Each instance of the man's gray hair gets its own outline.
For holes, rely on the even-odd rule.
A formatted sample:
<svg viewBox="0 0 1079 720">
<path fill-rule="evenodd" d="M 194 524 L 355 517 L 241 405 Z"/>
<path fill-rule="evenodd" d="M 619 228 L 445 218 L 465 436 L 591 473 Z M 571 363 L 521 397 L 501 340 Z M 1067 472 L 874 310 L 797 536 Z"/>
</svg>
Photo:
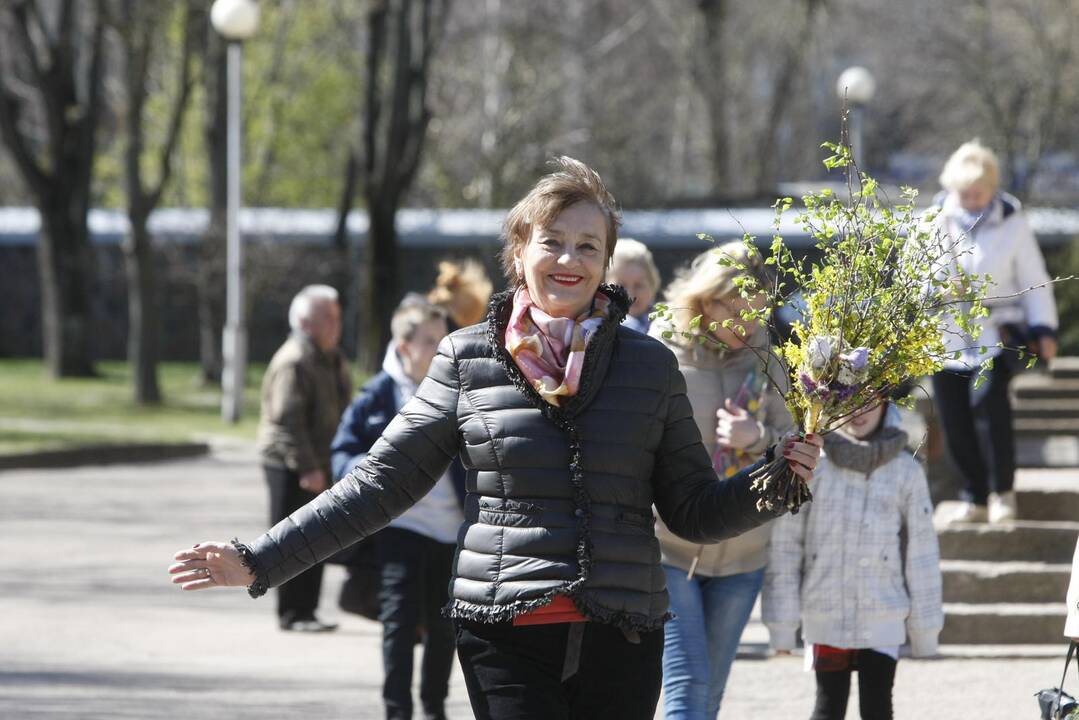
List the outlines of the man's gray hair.
<svg viewBox="0 0 1079 720">
<path fill-rule="evenodd" d="M 339 295 L 336 289 L 327 285 L 316 284 L 304 287 L 291 301 L 288 314 L 290 328 L 295 332 L 302 332 L 303 321 L 310 319 L 314 308 L 321 301 L 339 302 Z"/>
</svg>

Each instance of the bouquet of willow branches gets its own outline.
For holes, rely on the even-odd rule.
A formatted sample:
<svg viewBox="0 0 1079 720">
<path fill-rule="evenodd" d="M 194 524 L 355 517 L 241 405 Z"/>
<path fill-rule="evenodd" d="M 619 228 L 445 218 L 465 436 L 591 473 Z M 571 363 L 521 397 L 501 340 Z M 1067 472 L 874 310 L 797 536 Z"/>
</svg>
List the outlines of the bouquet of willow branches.
<svg viewBox="0 0 1079 720">
<path fill-rule="evenodd" d="M 956 259 L 957 243 L 937 232 L 931 218 L 915 210 L 916 189 L 904 188 L 898 204 L 881 199 L 877 183 L 854 166 L 848 144 L 823 144 L 832 154 L 823 162 L 828 169 L 845 173 L 846 193 L 842 199 L 829 189 L 805 195 L 793 221 L 815 240 L 817 260 L 797 260 L 778 233 L 782 219 L 792 211 L 793 198 L 780 198 L 775 204 L 774 233 L 769 252 L 762 252 L 748 233 L 742 238 L 749 259 L 760 258 L 767 273 L 753 272 L 742 259 L 718 253 L 717 261 L 741 271 L 735 285 L 748 306 L 739 319 L 722 323 L 735 329 L 757 323 L 769 326 L 779 338 L 775 315 L 785 304 L 796 306 L 800 318 L 792 323 L 789 339 L 777 348 L 753 348 L 767 373 L 787 371 L 788 378 L 769 377 L 774 387 L 784 392 L 785 403 L 803 433 L 825 434 L 842 426 L 854 415 L 886 399 L 904 382 L 940 370 L 946 358 L 942 334 L 950 326 L 975 339 L 981 331 L 977 321 L 988 314 L 981 302 L 989 277 L 965 273 Z M 757 508 L 796 510 L 812 497 L 808 488 L 781 456 L 755 470 L 754 486 L 761 495 Z M 689 329 L 672 331 L 703 340 L 701 321 L 698 317 Z M 670 308 L 660 306 L 655 316 L 671 320 Z"/>
</svg>

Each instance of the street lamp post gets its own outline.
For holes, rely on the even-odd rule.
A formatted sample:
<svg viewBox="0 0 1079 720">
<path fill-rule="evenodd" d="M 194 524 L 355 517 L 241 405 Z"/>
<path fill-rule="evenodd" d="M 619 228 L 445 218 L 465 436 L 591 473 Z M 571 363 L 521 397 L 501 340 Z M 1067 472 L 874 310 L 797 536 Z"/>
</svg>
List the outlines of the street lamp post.
<svg viewBox="0 0 1079 720">
<path fill-rule="evenodd" d="M 839 76 L 836 87 L 839 98 L 847 103 L 849 108 L 849 140 L 855 164 L 864 170 L 864 118 L 865 108 L 875 94 L 876 84 L 872 75 L 865 67 L 854 66 L 847 69 Z"/>
<path fill-rule="evenodd" d="M 243 248 L 239 225 L 239 210 L 241 202 L 241 114 L 242 42 L 253 36 L 258 26 L 259 9 L 254 0 L 215 0 L 211 10 L 211 24 L 227 40 L 227 108 L 226 217 L 227 281 L 226 322 L 223 335 L 222 416 L 226 422 L 236 423 L 241 417 L 246 361 L 246 329 L 244 319 Z"/>
</svg>

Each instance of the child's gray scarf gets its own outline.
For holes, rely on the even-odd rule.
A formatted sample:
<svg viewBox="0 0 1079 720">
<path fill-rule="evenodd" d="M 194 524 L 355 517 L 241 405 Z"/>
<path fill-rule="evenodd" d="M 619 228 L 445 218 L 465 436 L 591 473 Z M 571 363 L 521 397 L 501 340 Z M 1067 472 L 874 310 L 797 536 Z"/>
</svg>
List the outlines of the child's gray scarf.
<svg viewBox="0 0 1079 720">
<path fill-rule="evenodd" d="M 908 435 L 899 427 L 885 426 L 864 440 L 858 440 L 838 432 L 831 432 L 824 436 L 824 448 L 830 461 L 842 467 L 868 474 L 892 459 L 907 445 Z"/>
</svg>

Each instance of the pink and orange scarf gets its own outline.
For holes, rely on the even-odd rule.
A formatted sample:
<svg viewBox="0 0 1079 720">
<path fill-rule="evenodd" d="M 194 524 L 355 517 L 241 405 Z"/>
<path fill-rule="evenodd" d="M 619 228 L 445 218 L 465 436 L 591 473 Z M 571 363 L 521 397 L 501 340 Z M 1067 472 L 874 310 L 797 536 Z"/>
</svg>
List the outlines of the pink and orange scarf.
<svg viewBox="0 0 1079 720">
<path fill-rule="evenodd" d="M 559 407 L 562 397 L 573 397 L 579 388 L 586 346 L 609 314 L 610 300 L 604 293 L 597 293 L 589 311 L 576 318 L 553 317 L 534 304 L 526 288 L 521 287 L 514 294 L 512 311 L 505 335 L 505 346 L 523 374 L 547 403 Z"/>
</svg>

